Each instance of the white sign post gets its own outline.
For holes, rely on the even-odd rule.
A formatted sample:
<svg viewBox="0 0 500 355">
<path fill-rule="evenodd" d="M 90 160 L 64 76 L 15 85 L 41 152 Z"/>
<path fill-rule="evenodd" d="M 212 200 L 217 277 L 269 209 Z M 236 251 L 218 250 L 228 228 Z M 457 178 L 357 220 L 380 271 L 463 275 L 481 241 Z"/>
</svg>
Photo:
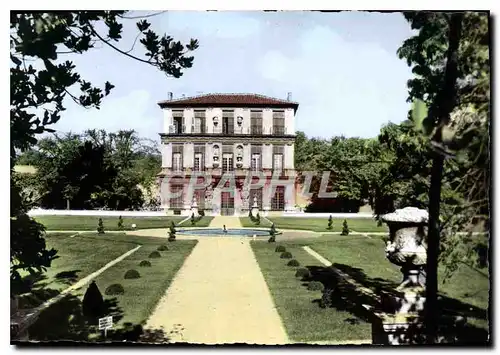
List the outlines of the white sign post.
<svg viewBox="0 0 500 355">
<path fill-rule="evenodd" d="M 104 335 L 106 339 L 107 336 L 107 330 L 112 328 L 113 324 L 113 320 L 112 316 L 107 316 L 109 317 L 100 318 L 99 321 L 99 330 L 104 330 Z"/>
</svg>

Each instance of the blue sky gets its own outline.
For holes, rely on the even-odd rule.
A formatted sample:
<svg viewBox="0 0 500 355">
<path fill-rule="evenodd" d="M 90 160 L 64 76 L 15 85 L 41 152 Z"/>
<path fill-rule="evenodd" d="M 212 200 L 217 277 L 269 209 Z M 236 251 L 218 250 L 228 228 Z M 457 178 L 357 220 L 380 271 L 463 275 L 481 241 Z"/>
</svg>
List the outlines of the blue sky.
<svg viewBox="0 0 500 355">
<path fill-rule="evenodd" d="M 402 14 L 351 12 L 329 13 L 291 12 L 169 12 L 149 18 L 155 31 L 168 34 L 183 42 L 196 37 L 201 45 L 194 53 L 194 64 L 180 79 L 168 78 L 154 68 L 126 57 L 105 46 L 80 56 L 68 55 L 60 59 L 72 59 L 82 76 L 95 84 L 104 83 L 107 79 L 116 86 L 111 95 L 106 98 L 100 111 L 83 109 L 69 102 L 61 120 L 53 127 L 59 131 L 79 132 L 88 128 L 102 128 L 112 131 L 120 129 L 135 129 L 143 136 L 157 140 L 163 125 L 163 115 L 156 102 L 167 98 L 167 92 L 172 91 L 176 97 L 215 92 L 253 92 L 285 99 L 288 92 L 292 92 L 292 99 L 300 104 L 296 119 L 296 130 L 304 131 L 307 135 L 327 138 L 335 135 L 375 137 L 381 126 L 389 121 L 397 123 L 405 119 L 408 110 L 406 82 L 411 76 L 411 70 L 396 54 L 397 49 L 412 33 Z M 126 20 L 123 38 L 118 45 L 125 50 L 130 49 L 137 33 L 134 20 Z M 143 49 L 139 43 L 133 52 L 139 54 Z M 135 11 L 129 15 L 148 13 Z"/>
</svg>

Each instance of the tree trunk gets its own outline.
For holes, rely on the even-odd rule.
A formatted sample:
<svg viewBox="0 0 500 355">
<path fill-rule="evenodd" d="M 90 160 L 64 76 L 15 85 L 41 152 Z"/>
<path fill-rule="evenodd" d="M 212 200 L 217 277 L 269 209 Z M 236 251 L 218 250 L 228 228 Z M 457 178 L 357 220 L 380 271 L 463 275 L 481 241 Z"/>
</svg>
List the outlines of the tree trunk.
<svg viewBox="0 0 500 355">
<path fill-rule="evenodd" d="M 440 200 L 442 177 L 444 158 L 441 154 L 435 153 L 433 160 L 433 164 L 431 174 L 431 183 L 429 191 L 429 212 L 427 260 L 426 273 L 426 305 L 424 317 L 426 333 L 426 340 L 428 344 L 433 344 L 437 341 L 440 318 L 440 314 L 437 300 L 438 288 L 438 261 L 440 237 L 439 221 L 440 213 Z M 450 17 L 449 27 L 447 59 L 443 86 L 438 96 L 434 105 L 436 109 L 435 113 L 438 119 L 438 131 L 449 122 L 450 114 L 456 105 L 456 83 L 458 75 L 458 67 L 457 58 L 461 32 L 463 13 L 453 13 Z M 435 136 L 439 139 L 440 137 L 439 133 Z"/>
<path fill-rule="evenodd" d="M 70 200 L 68 199 L 65 201 L 67 202 L 66 205 L 66 209 L 69 210 L 70 210 Z"/>
</svg>

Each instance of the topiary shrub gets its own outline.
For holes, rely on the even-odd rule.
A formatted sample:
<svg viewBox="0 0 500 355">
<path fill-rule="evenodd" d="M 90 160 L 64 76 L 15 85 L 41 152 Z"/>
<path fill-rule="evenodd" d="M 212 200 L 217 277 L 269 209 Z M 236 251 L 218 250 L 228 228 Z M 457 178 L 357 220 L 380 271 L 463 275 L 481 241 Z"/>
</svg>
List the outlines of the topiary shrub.
<svg viewBox="0 0 500 355">
<path fill-rule="evenodd" d="M 343 224 L 343 228 L 341 234 L 341 235 L 345 236 L 349 234 L 349 230 L 348 226 L 347 221 L 348 220 L 344 219 Z"/>
<path fill-rule="evenodd" d="M 169 249 L 167 245 L 162 245 L 158 247 L 157 250 L 160 251 L 168 251 Z"/>
<path fill-rule="evenodd" d="M 317 281 L 312 281 L 310 282 L 309 283 L 307 289 L 311 291 L 322 291 L 324 290 L 324 286 L 321 282 Z"/>
<path fill-rule="evenodd" d="M 286 250 L 286 248 L 284 246 L 280 245 L 275 248 L 275 252 L 285 252 Z"/>
<path fill-rule="evenodd" d="M 136 279 L 140 278 L 140 276 L 139 272 L 133 269 L 131 269 L 127 271 L 124 276 L 124 279 Z"/>
<path fill-rule="evenodd" d="M 270 237 L 268 241 L 270 243 L 274 243 L 276 240 L 277 231 L 276 231 L 274 223 L 273 223 L 270 228 L 269 235 L 270 233 Z"/>
<path fill-rule="evenodd" d="M 168 235 L 169 233 L 168 241 L 172 242 L 176 240 L 176 232 L 175 225 L 173 221 L 171 221 L 171 227 L 170 225 L 169 230 Z"/>
<path fill-rule="evenodd" d="M 300 268 L 296 270 L 295 276 L 300 278 L 303 279 L 307 279 L 311 277 L 311 272 L 306 268 Z"/>
<path fill-rule="evenodd" d="M 196 221 L 196 219 L 194 213 L 192 213 L 190 220 L 191 221 L 191 225 L 195 225 Z"/>
<path fill-rule="evenodd" d="M 285 259 L 290 259 L 292 258 L 292 254 L 289 252 L 286 251 L 284 252 L 280 255 L 280 258 Z"/>
<path fill-rule="evenodd" d="M 118 226 L 118 230 L 123 230 L 123 221 L 122 216 L 119 216 L 117 226 Z"/>
<path fill-rule="evenodd" d="M 144 260 L 140 262 L 139 266 L 142 267 L 151 267 L 151 262 L 147 260 Z"/>
<path fill-rule="evenodd" d="M 92 281 L 87 290 L 84 296 L 82 303 L 82 312 L 84 316 L 92 319 L 96 321 L 100 317 L 104 314 L 105 308 L 104 300 L 100 291 L 97 286 L 96 282 Z"/>
<path fill-rule="evenodd" d="M 99 218 L 98 222 L 97 233 L 99 234 L 103 234 L 105 233 L 103 223 L 102 218 Z"/>
<path fill-rule="evenodd" d="M 198 212 L 200 219 L 205 216 L 204 210 L 203 209 L 199 209 L 201 210 L 198 210 Z"/>
<path fill-rule="evenodd" d="M 332 215 L 330 215 L 328 221 L 328 225 L 327 229 L 331 230 L 332 228 L 333 220 Z"/>
<path fill-rule="evenodd" d="M 112 284 L 106 288 L 105 293 L 107 295 L 120 295 L 124 294 L 124 287 L 120 284 Z"/>
<path fill-rule="evenodd" d="M 260 225 L 260 215 L 258 212 L 255 218 L 255 221 L 254 221 L 256 225 Z"/>
<path fill-rule="evenodd" d="M 149 254 L 149 258 L 160 258 L 161 256 L 161 255 L 158 251 L 154 251 Z"/>
<path fill-rule="evenodd" d="M 300 263 L 295 259 L 290 260 L 287 264 L 287 265 L 292 267 L 296 267 L 300 266 Z"/>
</svg>

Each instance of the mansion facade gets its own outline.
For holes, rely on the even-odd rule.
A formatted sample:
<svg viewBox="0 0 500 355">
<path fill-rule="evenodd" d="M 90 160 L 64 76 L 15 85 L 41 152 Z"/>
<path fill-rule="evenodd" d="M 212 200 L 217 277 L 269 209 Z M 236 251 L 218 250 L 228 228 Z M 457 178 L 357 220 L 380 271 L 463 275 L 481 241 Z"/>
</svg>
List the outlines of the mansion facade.
<svg viewBox="0 0 500 355">
<path fill-rule="evenodd" d="M 170 92 L 168 99 L 158 103 L 163 112 L 164 127 L 161 136 L 162 169 L 158 176 L 160 187 L 161 206 L 169 214 L 191 215 L 193 209 L 202 210 L 207 215 L 248 215 L 250 208 L 257 206 L 263 215 L 295 210 L 296 190 L 294 160 L 295 127 L 294 122 L 299 103 L 291 101 L 291 94 L 285 100 L 254 94 L 208 94 L 193 97 L 174 99 Z"/>
</svg>

